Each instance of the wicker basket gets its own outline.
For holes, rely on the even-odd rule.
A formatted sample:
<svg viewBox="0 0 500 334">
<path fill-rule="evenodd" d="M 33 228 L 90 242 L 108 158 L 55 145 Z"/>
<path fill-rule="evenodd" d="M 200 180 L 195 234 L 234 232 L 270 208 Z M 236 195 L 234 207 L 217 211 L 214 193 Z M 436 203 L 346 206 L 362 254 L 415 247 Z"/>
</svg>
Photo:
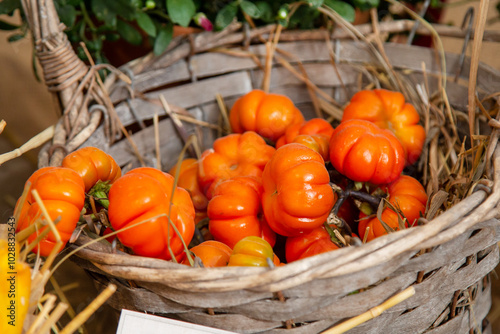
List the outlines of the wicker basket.
<svg viewBox="0 0 500 334">
<path fill-rule="evenodd" d="M 487 134 L 490 139 L 484 161 L 487 177 L 464 199 L 420 226 L 390 234 L 358 247 L 348 247 L 271 269 L 239 267 L 210 269 L 189 267 L 166 261 L 129 255 L 112 249 L 109 244 L 94 243 L 78 251 L 72 259 L 91 273 L 98 287 L 104 287 L 111 281 L 119 287 L 108 303 L 118 310 L 124 308 L 181 319 L 191 322 L 243 333 L 277 332 L 317 333 L 368 310 L 411 285 L 415 287 L 415 295 L 371 320 L 353 329 L 348 333 L 450 333 L 491 332 L 486 317 L 491 305 L 491 288 L 489 274 L 499 262 L 499 242 L 500 156 L 498 123 L 493 120 Z M 111 78 L 102 86 L 107 88 L 112 104 L 97 92 L 96 97 L 104 101 L 99 109 L 105 116 L 89 134 L 88 128 L 72 131 L 68 107 L 59 124 L 55 139 L 42 149 L 39 165 L 58 164 L 64 153 L 82 146 L 97 146 L 110 153 L 125 170 L 144 164 L 156 167 L 160 156 L 162 169 L 167 170 L 175 163 L 188 134 L 196 133 L 204 150 L 220 135 L 216 129 L 222 120 L 217 95 L 230 107 L 238 97 L 255 88 L 260 88 L 264 78 L 263 65 L 267 54 L 265 41 L 275 27 L 247 30 L 238 27 L 218 33 L 202 33 L 192 37 L 175 39 L 165 54 L 157 58 L 144 57 L 121 68 L 131 79 L 131 85 Z M 278 47 L 287 62 L 275 62 L 271 72 L 270 91 L 288 95 L 307 118 L 315 117 L 318 106 L 332 120 L 338 119 L 338 108 L 327 108 L 322 101 L 332 97 L 342 106 L 367 78 L 383 70 L 365 43 L 329 36 L 323 31 L 283 32 Z M 440 59 L 432 49 L 387 43 L 384 47 L 390 64 L 411 90 L 405 96 L 417 105 L 423 105 L 418 89 L 425 81 L 433 92 L 442 82 L 444 72 L 452 77 L 459 72 L 458 80 L 445 83 L 449 104 L 456 110 L 467 111 L 468 58 L 462 65 L 458 55 L 445 54 L 446 68 L 442 72 Z M 480 99 L 500 91 L 500 73 L 481 63 L 477 83 L 477 93 Z M 78 240 L 69 247 L 73 249 L 91 240 L 82 233 Z M 161 95 L 171 107 L 168 116 L 160 101 Z M 122 125 L 131 135 L 126 137 L 115 131 Z M 155 151 L 155 133 L 159 134 L 160 154 Z M 151 118 L 161 115 L 157 132 Z M 332 66 L 332 45 L 334 49 L 336 66 Z M 182 128 L 175 125 L 178 120 L 184 121 Z M 219 52 L 205 52 L 216 47 Z"/>
</svg>

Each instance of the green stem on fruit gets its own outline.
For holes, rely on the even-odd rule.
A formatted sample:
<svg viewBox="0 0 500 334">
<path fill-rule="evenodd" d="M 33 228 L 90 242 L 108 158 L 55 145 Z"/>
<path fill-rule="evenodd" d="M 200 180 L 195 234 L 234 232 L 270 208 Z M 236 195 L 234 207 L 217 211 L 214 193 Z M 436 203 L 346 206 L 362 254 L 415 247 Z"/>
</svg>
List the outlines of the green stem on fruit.
<svg viewBox="0 0 500 334">
<path fill-rule="evenodd" d="M 110 181 L 98 181 L 90 190 L 88 193 L 89 197 L 90 196 L 97 202 L 102 206 L 108 210 L 109 204 L 108 194 L 111 186 L 109 182 Z"/>
<path fill-rule="evenodd" d="M 342 246 L 343 245 L 342 243 L 337 237 L 332 227 L 326 222 L 323 223 L 325 229 L 328 233 L 330 237 L 330 240 L 338 246 Z"/>
<path fill-rule="evenodd" d="M 107 209 L 108 209 L 109 205 L 109 201 L 107 197 L 106 193 L 102 192 L 96 192 L 91 196 L 93 196 L 95 201 L 96 201 L 102 206 Z"/>
</svg>

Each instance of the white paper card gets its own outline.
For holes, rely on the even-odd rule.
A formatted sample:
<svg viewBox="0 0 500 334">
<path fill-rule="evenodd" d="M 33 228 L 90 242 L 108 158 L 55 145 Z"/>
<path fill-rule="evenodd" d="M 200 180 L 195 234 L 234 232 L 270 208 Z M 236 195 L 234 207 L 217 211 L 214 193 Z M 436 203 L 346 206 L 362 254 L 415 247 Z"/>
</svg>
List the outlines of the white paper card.
<svg viewBox="0 0 500 334">
<path fill-rule="evenodd" d="M 204 333 L 223 334 L 235 334 L 232 332 L 194 324 L 147 314 L 128 310 L 122 309 L 118 325 L 117 334 L 136 334 L 140 333 L 155 334 L 200 334 Z"/>
</svg>

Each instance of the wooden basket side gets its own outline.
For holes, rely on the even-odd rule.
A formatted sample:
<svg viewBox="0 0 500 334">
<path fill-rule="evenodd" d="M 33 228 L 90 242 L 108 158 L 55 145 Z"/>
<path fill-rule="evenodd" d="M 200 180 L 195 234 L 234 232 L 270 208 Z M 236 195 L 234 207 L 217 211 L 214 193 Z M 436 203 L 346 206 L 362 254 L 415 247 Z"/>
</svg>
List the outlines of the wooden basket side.
<svg viewBox="0 0 500 334">
<path fill-rule="evenodd" d="M 321 331 L 346 319 L 362 313 L 379 304 L 395 293 L 414 283 L 416 276 L 413 272 L 387 279 L 388 280 L 372 288 L 341 296 L 305 297 L 289 297 L 282 301 L 278 300 L 275 296 L 258 294 L 256 300 L 241 298 L 239 305 L 217 307 L 217 302 L 210 305 L 197 306 L 187 305 L 181 300 L 173 301 L 161 294 L 166 292 L 159 286 L 150 290 L 150 286 L 134 288 L 123 284 L 112 278 L 103 276 L 96 278 L 97 287 L 104 287 L 109 280 L 119 286 L 118 292 L 111 298 L 110 303 L 116 309 L 127 308 L 177 318 L 204 325 L 244 333 L 270 333 L 284 331 L 283 324 L 288 322 L 296 326 L 293 331 L 308 333 Z M 492 245 L 487 249 L 471 255 L 467 261 L 461 260 L 443 267 L 433 272 L 416 285 L 418 299 L 412 298 L 385 312 L 380 316 L 352 330 L 353 333 L 420 332 L 429 331 L 437 333 L 465 333 L 472 329 L 481 327 L 491 305 L 490 281 L 487 275 L 495 267 L 498 260 L 498 246 Z M 218 301 L 234 301 L 239 296 L 223 295 Z M 178 294 L 178 299 L 186 298 L 186 293 Z M 340 282 L 330 282 L 329 287 L 334 287 Z"/>
</svg>

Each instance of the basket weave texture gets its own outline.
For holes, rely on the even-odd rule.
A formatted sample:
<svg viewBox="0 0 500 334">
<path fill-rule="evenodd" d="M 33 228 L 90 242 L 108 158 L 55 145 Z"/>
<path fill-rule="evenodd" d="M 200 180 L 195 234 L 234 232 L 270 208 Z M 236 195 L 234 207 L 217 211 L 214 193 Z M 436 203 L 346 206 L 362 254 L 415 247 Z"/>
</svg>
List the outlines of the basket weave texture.
<svg viewBox="0 0 500 334">
<path fill-rule="evenodd" d="M 500 238 L 499 208 L 500 192 L 500 150 L 497 146 L 499 129 L 495 127 L 487 133 L 490 138 L 484 160 L 487 178 L 464 199 L 420 226 L 390 234 L 360 246 L 344 248 L 271 269 L 238 267 L 208 269 L 189 267 L 166 261 L 129 255 L 112 249 L 109 244 L 93 243 L 78 251 L 72 259 L 90 272 L 97 285 L 103 288 L 111 281 L 119 287 L 108 303 L 118 310 L 124 308 L 157 314 L 242 333 L 278 332 L 317 333 L 368 310 L 413 284 L 417 294 L 348 333 L 468 333 L 472 330 L 486 332 L 490 330 L 485 319 L 491 305 L 490 273 L 499 262 L 498 242 Z M 145 164 L 156 166 L 155 130 L 150 120 L 156 115 L 162 116 L 158 126 L 162 170 L 167 170 L 174 165 L 188 135 L 197 134 L 203 149 L 210 148 L 217 137 L 222 115 L 215 96 L 220 95 L 228 107 L 239 97 L 263 83 L 266 45 L 253 37 L 267 34 L 275 27 L 267 27 L 259 30 L 229 30 L 219 33 L 202 33 L 193 37 L 175 39 L 165 54 L 157 58 L 146 57 L 133 62 L 120 69 L 131 78 L 131 85 L 111 78 L 105 83 L 113 109 L 104 103 L 101 109 L 108 119 L 119 118 L 121 125 L 132 133 L 128 139 L 118 135 L 110 127 L 111 121 L 102 122 L 80 146 L 94 146 L 105 150 L 126 170 Z M 292 55 L 286 64 L 275 61 L 271 71 L 270 92 L 288 95 L 308 119 L 316 116 L 314 103 L 329 95 L 342 105 L 381 67 L 365 44 L 345 39 L 332 39 L 326 44 L 324 30 L 307 34 L 283 32 L 278 48 L 282 55 Z M 446 69 L 441 69 L 439 59 L 432 49 L 386 43 L 384 47 L 390 63 L 401 79 L 414 88 L 406 98 L 422 106 L 416 87 L 428 82 L 430 92 L 441 84 L 442 70 L 450 76 L 456 75 L 459 56 L 446 54 Z M 469 61 L 465 60 L 458 80 L 445 83 L 450 105 L 456 110 L 467 111 L 467 88 Z M 479 98 L 500 92 L 500 72 L 481 64 L 476 86 Z M 40 154 L 40 166 L 58 163 L 50 155 L 62 148 L 71 151 L 78 147 L 51 143 Z M 179 129 L 172 119 L 193 118 L 204 123 L 185 122 Z M 70 249 L 84 244 L 91 240 L 83 233 Z M 159 97 L 165 98 L 172 110 L 168 118 Z M 334 109 L 325 115 L 335 121 L 339 116 Z M 205 52 L 215 47 L 224 47 L 224 52 Z M 335 48 L 336 66 L 332 65 L 331 48 Z M 62 118 L 60 129 L 68 125 L 66 113 Z"/>
</svg>

